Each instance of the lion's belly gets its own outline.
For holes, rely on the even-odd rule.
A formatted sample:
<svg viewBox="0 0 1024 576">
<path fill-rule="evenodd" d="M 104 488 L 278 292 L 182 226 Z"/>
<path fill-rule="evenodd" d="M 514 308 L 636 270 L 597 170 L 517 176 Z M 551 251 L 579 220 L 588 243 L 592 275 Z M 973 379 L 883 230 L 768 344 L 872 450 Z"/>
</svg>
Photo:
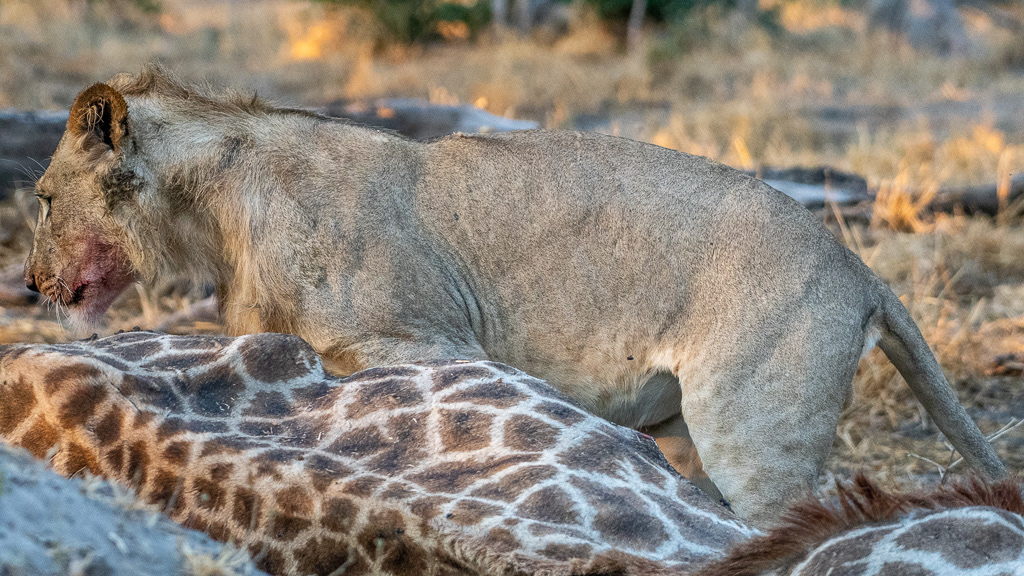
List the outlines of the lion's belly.
<svg viewBox="0 0 1024 576">
<path fill-rule="evenodd" d="M 619 362 L 601 362 L 608 357 L 602 354 L 594 354 L 585 358 L 555 358 L 536 355 L 514 358 L 491 352 L 491 359 L 512 365 L 536 377 L 544 380 L 567 395 L 591 413 L 620 425 L 635 428 L 657 424 L 681 412 L 681 388 L 678 380 L 671 372 L 658 370 L 638 359 L 626 362 L 636 365 L 625 367 Z"/>
<path fill-rule="evenodd" d="M 662 422 L 681 412 L 681 390 L 678 379 L 669 372 L 657 372 L 646 379 L 638 381 L 635 386 L 598 385 L 598 389 L 611 388 L 616 394 L 598 399 L 597 407 L 593 408 L 594 413 L 617 424 L 633 428 L 648 426 Z"/>
</svg>

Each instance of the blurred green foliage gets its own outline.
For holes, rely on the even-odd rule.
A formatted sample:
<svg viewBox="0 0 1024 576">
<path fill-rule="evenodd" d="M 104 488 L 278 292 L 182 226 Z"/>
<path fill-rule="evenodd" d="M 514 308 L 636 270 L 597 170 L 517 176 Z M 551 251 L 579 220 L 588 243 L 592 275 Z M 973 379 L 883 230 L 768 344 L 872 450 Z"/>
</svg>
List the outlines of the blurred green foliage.
<svg viewBox="0 0 1024 576">
<path fill-rule="evenodd" d="M 441 38 L 438 26 L 441 22 L 463 23 L 471 39 L 491 20 L 490 3 L 485 0 L 478 0 L 471 4 L 439 0 L 315 0 L 323 3 L 357 7 L 368 11 L 373 17 L 380 30 L 378 36 L 394 41 L 406 43 L 434 40 Z"/>
<path fill-rule="evenodd" d="M 116 8 L 120 5 L 129 5 L 147 14 L 156 14 L 160 13 L 162 8 L 160 0 L 87 0 L 88 4 L 102 4 L 104 3 Z"/>
</svg>

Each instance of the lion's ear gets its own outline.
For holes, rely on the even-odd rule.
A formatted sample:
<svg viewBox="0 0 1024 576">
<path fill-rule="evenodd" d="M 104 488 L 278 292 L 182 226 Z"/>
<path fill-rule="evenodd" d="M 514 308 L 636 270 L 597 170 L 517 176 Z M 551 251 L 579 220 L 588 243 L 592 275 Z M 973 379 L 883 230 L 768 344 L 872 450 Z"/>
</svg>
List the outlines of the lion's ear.
<svg viewBox="0 0 1024 576">
<path fill-rule="evenodd" d="M 89 148 L 99 145 L 105 146 L 117 153 L 128 131 L 128 111 L 126 102 L 118 91 L 106 84 L 97 83 L 80 93 L 71 108 L 66 129 L 75 136 L 84 136 L 84 147 Z"/>
</svg>

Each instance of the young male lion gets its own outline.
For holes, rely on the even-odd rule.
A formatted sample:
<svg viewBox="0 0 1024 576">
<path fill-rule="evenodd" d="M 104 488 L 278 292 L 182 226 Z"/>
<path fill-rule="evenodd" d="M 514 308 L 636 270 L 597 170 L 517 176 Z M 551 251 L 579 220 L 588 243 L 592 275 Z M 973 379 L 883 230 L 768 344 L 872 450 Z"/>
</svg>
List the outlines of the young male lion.
<svg viewBox="0 0 1024 576">
<path fill-rule="evenodd" d="M 454 358 L 502 361 L 548 380 L 598 416 L 654 434 L 678 469 L 700 476 L 700 465 L 738 514 L 761 523 L 770 522 L 788 499 L 811 487 L 825 460 L 862 351 L 879 342 L 943 432 L 973 466 L 995 478 L 1004 474 L 1001 462 L 959 403 L 918 329 L 894 293 L 801 206 L 763 183 L 710 160 L 624 139 L 586 133 L 535 131 L 486 136 L 454 136 L 425 144 L 298 110 L 275 108 L 255 100 L 201 95 L 151 69 L 90 87 L 73 104 L 65 134 L 37 187 L 41 205 L 25 281 L 87 321 L 97 318 L 134 279 L 184 272 L 214 284 L 230 332 L 278 331 L 302 335 L 342 373 L 376 365 Z"/>
</svg>

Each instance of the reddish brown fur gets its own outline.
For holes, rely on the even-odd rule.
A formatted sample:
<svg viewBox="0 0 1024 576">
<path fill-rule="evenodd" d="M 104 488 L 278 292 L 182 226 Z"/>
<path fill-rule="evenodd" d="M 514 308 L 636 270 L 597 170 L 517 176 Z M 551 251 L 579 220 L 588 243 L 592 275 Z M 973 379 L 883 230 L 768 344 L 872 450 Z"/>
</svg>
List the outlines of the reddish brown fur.
<svg viewBox="0 0 1024 576">
<path fill-rule="evenodd" d="M 816 498 L 809 497 L 792 505 L 782 518 L 781 524 L 764 536 L 747 541 L 733 547 L 725 558 L 698 570 L 694 576 L 755 576 L 770 571 L 794 566 L 816 548 L 837 534 L 865 525 L 899 519 L 916 510 L 937 510 L 977 506 L 998 508 L 1024 516 L 1024 499 L 1019 481 L 1014 479 L 993 483 L 973 477 L 964 482 L 942 487 L 930 492 L 892 493 L 882 489 L 863 474 L 858 474 L 851 486 L 836 482 L 838 504 L 827 504 Z"/>
</svg>

